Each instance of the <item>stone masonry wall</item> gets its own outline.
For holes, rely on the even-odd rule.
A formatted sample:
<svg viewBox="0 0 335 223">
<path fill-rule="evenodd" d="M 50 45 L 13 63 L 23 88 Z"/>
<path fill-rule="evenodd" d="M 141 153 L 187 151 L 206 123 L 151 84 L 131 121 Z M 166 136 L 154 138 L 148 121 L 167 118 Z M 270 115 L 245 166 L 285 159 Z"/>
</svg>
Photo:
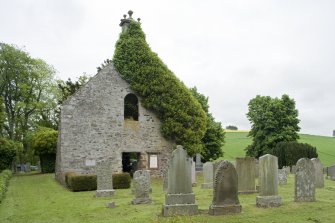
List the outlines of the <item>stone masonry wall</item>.
<svg viewBox="0 0 335 223">
<path fill-rule="evenodd" d="M 161 176 L 166 164 L 169 159 L 171 153 L 175 147 L 174 143 L 165 139 L 160 132 L 160 121 L 153 112 L 147 110 L 141 106 L 141 100 L 138 96 L 139 102 L 139 121 L 124 120 L 124 99 L 127 94 L 134 93 L 129 86 L 119 75 L 112 64 L 110 64 L 102 70 L 74 95 L 65 101 L 61 109 L 61 114 L 58 143 L 56 162 L 56 178 L 62 183 L 64 183 L 64 173 L 72 171 L 82 173 L 95 173 L 95 164 L 102 160 L 111 160 L 113 163 L 114 172 L 122 172 L 122 152 L 140 152 L 141 168 L 148 169 L 148 153 L 158 153 L 158 161 L 159 169 L 150 171 L 153 176 Z"/>
</svg>

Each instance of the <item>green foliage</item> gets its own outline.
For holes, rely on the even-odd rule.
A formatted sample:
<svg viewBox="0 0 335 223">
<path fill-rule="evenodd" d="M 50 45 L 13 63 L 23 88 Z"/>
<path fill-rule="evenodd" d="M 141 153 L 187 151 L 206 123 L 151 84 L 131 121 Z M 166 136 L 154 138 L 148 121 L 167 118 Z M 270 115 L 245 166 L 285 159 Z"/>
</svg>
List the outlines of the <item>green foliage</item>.
<svg viewBox="0 0 335 223">
<path fill-rule="evenodd" d="M 51 154 L 55 154 L 56 152 L 57 145 L 58 133 L 56 130 L 48 128 L 40 128 L 39 130 L 34 133 L 31 140 L 32 140 L 31 145 L 32 149 L 34 149 L 36 155 Z"/>
<path fill-rule="evenodd" d="M 301 129 L 298 125 L 299 121 L 298 116 L 298 111 L 295 107 L 295 100 L 290 99 L 288 95 L 284 95 L 280 98 L 272 98 L 268 96 L 260 96 L 258 95 L 248 103 L 249 109 L 247 116 L 252 125 L 249 135 L 253 140 L 251 145 L 246 148 L 246 155 L 254 157 L 259 157 L 269 152 L 275 147 L 278 142 L 285 142 L 296 141 L 299 137 L 297 132 Z"/>
<path fill-rule="evenodd" d="M 120 38 L 117 42 L 113 60 L 114 65 L 124 80 L 128 82 L 133 90 L 142 98 L 141 102 L 144 107 L 155 112 L 162 122 L 161 133 L 168 139 L 174 140 L 178 144 L 183 145 L 190 155 L 197 153 L 202 151 L 202 144 L 201 139 L 203 138 L 206 128 L 206 116 L 201 106 L 186 87 L 168 68 L 150 48 L 146 41 L 145 36 L 138 22 L 132 21 L 126 31 L 120 34 Z"/>
<path fill-rule="evenodd" d="M 225 127 L 227 128 L 225 129 L 230 130 L 238 130 L 238 127 L 231 125 L 229 125 Z"/>
<path fill-rule="evenodd" d="M 3 97 L 0 94 L 0 136 L 4 135 L 3 134 L 3 132 L 5 117 L 5 110 Z"/>
<path fill-rule="evenodd" d="M 82 174 L 68 173 L 70 174 L 66 174 L 66 176 L 67 180 L 66 180 L 68 188 L 72 190 L 73 191 L 87 191 L 96 190 L 97 188 L 97 176 L 93 174 Z"/>
<path fill-rule="evenodd" d="M 58 100 L 58 104 L 61 105 L 68 97 L 72 95 L 77 91 L 79 90 L 81 86 L 82 86 L 89 81 L 90 78 L 84 74 L 85 75 L 80 76 L 77 81 L 72 81 L 70 77 L 65 83 L 63 80 L 58 80 L 57 82 L 58 89 L 60 93 L 59 99 Z"/>
<path fill-rule="evenodd" d="M 116 189 L 125 189 L 130 188 L 131 184 L 131 178 L 129 173 L 117 173 L 112 175 L 113 179 L 113 188 Z"/>
<path fill-rule="evenodd" d="M 11 169 L 11 166 L 15 158 L 16 154 L 16 152 L 14 142 L 5 138 L 0 138 L 0 171 L 1 171 L 5 169 Z"/>
<path fill-rule="evenodd" d="M 12 176 L 12 172 L 9 170 L 3 170 L 0 174 L 0 203 L 1 203 L 7 190 L 8 185 L 9 181 Z"/>
<path fill-rule="evenodd" d="M 98 66 L 97 68 L 98 73 L 100 71 L 104 68 L 109 64 L 113 62 L 111 61 L 113 60 L 108 59 L 104 60 L 104 61 L 99 68 Z"/>
<path fill-rule="evenodd" d="M 44 173 L 53 173 L 55 172 L 55 168 L 56 154 L 42 154 L 40 155 L 39 155 L 41 167 L 41 172 Z"/>
<path fill-rule="evenodd" d="M 284 166 L 289 166 L 296 165 L 297 161 L 301 158 L 309 158 L 309 159 L 318 157 L 318 154 L 316 148 L 307 143 L 289 142 L 278 142 L 276 146 L 270 153 L 278 157 L 278 165 L 280 169 Z"/>
<path fill-rule="evenodd" d="M 190 89 L 191 92 L 201 105 L 203 109 L 206 113 L 207 118 L 206 125 L 206 131 L 204 136 L 201 140 L 204 148 L 202 152 L 201 153 L 204 161 L 215 160 L 223 156 L 223 152 L 222 148 L 224 144 L 225 133 L 222 127 L 220 122 L 216 122 L 214 118 L 211 113 L 209 113 L 208 97 L 207 97 L 202 94 L 198 92 L 196 87 Z"/>
</svg>

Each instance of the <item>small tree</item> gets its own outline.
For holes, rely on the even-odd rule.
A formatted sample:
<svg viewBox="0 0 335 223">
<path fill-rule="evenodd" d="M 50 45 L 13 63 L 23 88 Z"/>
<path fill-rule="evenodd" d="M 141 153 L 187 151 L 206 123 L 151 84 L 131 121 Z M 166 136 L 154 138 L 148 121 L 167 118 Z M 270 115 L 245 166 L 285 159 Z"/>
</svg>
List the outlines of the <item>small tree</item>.
<svg viewBox="0 0 335 223">
<path fill-rule="evenodd" d="M 290 99 L 288 95 L 284 95 L 280 98 L 272 98 L 268 96 L 260 96 L 258 95 L 248 103 L 249 109 L 247 116 L 252 125 L 251 130 L 248 136 L 252 137 L 252 144 L 246 148 L 246 155 L 254 157 L 259 157 L 267 153 L 273 149 L 278 142 L 286 142 L 295 141 L 299 138 L 298 131 L 301 129 L 298 125 L 299 121 L 298 116 L 298 111 L 295 107 L 295 100 Z"/>
<path fill-rule="evenodd" d="M 225 128 L 228 130 L 238 130 L 238 128 L 237 127 L 232 125 L 229 125 Z"/>
<path fill-rule="evenodd" d="M 57 144 L 58 132 L 53 129 L 47 128 L 40 128 L 34 135 L 33 133 L 31 145 L 33 150 L 34 150 L 36 155 L 40 156 L 41 167 L 41 171 L 44 173 L 50 173 L 55 171 L 55 164 L 56 152 Z"/>
<path fill-rule="evenodd" d="M 203 151 L 201 152 L 202 156 L 205 161 L 214 160 L 224 155 L 222 148 L 224 144 L 225 133 L 222 127 L 220 122 L 216 122 L 214 118 L 210 112 L 208 111 L 209 107 L 208 102 L 208 97 L 207 97 L 202 94 L 198 92 L 196 87 L 190 89 L 193 95 L 198 101 L 201 105 L 207 116 L 207 120 L 206 131 L 204 136 L 202 139 L 202 143 L 204 147 Z"/>
<path fill-rule="evenodd" d="M 14 142 L 5 138 L 0 138 L 0 172 L 5 169 L 11 169 L 11 166 L 15 158 L 16 154 L 15 145 L 14 147 Z"/>
</svg>

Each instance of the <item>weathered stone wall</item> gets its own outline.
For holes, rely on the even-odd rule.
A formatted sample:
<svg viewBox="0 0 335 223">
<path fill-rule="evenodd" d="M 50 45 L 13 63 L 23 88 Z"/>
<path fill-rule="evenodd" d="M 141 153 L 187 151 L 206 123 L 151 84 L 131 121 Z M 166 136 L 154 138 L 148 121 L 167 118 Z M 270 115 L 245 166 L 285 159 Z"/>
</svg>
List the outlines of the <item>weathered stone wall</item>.
<svg viewBox="0 0 335 223">
<path fill-rule="evenodd" d="M 139 97 L 139 121 L 124 120 L 124 99 L 126 95 L 133 92 L 127 82 L 122 79 L 112 64 L 102 70 L 74 95 L 64 102 L 61 111 L 58 145 L 56 163 L 56 177 L 60 182 L 64 183 L 64 176 L 65 172 L 73 171 L 81 173 L 95 173 L 95 164 L 103 160 L 111 160 L 114 172 L 122 172 L 122 152 L 141 152 L 139 169 L 148 169 L 148 153 L 158 153 L 158 164 L 159 168 L 155 170 L 151 170 L 151 174 L 155 176 L 162 176 L 162 170 L 168 161 L 171 153 L 175 146 L 173 142 L 167 140 L 161 135 L 160 130 L 161 123 L 154 113 L 143 108 Z"/>
</svg>

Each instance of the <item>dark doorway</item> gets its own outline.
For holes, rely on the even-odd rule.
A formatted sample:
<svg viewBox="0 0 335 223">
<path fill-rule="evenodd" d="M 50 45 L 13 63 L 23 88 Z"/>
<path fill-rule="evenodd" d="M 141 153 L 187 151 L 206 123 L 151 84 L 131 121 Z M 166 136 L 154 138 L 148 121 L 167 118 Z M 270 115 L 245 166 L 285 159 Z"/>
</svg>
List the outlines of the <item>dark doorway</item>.
<svg viewBox="0 0 335 223">
<path fill-rule="evenodd" d="M 127 172 L 132 176 L 135 171 L 138 170 L 140 155 L 140 153 L 138 152 L 123 152 L 122 155 L 122 170 L 123 172 Z"/>
<path fill-rule="evenodd" d="M 136 95 L 129 93 L 131 94 L 126 95 L 126 96 L 124 100 L 124 117 L 125 121 L 126 119 L 131 120 L 138 121 L 139 112 L 138 111 L 138 99 L 136 96 Z"/>
</svg>

